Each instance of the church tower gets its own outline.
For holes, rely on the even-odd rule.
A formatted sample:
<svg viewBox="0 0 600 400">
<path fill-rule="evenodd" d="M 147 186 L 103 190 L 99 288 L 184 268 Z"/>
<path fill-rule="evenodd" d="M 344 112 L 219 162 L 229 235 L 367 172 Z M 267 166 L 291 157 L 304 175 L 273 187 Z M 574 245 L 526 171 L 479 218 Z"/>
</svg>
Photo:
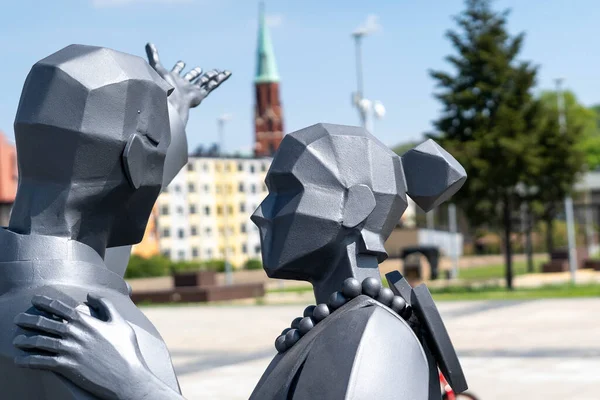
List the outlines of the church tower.
<svg viewBox="0 0 600 400">
<path fill-rule="evenodd" d="M 260 5 L 257 50 L 257 68 L 254 82 L 255 86 L 255 144 L 254 153 L 256 157 L 272 156 L 277 149 L 283 137 L 283 118 L 279 90 L 279 77 L 272 44 L 266 21 L 263 2 Z"/>
</svg>

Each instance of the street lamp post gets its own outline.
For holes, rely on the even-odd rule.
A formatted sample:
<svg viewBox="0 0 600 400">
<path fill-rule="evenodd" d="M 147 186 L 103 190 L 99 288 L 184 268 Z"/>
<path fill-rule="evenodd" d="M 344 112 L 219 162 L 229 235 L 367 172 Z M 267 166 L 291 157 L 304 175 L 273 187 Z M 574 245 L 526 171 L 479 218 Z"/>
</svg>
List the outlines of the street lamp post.
<svg viewBox="0 0 600 400">
<path fill-rule="evenodd" d="M 565 213 L 567 228 L 568 249 L 569 257 L 569 262 L 571 277 L 571 281 L 575 284 L 576 276 L 577 260 L 576 243 L 574 222 L 573 203 L 571 195 L 567 195 L 564 202 L 565 204 Z M 565 111 L 564 96 L 562 89 L 563 78 L 555 79 L 556 84 L 558 115 L 559 128 L 561 134 L 566 135 L 567 133 L 567 124 Z"/>
<path fill-rule="evenodd" d="M 357 109 L 359 113 L 359 117 L 361 122 L 362 127 L 366 128 L 366 114 L 361 105 L 363 98 L 363 79 L 362 56 L 362 39 L 366 34 L 365 30 L 359 29 L 354 31 L 352 35 L 355 41 L 356 72 L 357 74 L 357 90 L 353 96 L 353 102 Z"/>
<path fill-rule="evenodd" d="M 232 270 L 228 255 L 229 248 L 228 237 L 229 233 L 228 230 L 228 211 L 226 187 L 223 186 L 222 194 L 223 198 L 222 202 L 223 210 L 223 221 L 224 225 L 223 230 L 223 236 L 224 250 L 223 254 L 225 267 L 225 277 L 226 285 L 231 285 L 233 282 Z M 219 158 L 222 160 L 223 174 L 226 174 L 224 144 L 224 124 L 233 117 L 229 114 L 223 114 L 217 119 L 219 142 Z"/>
<path fill-rule="evenodd" d="M 364 127 L 372 134 L 374 134 L 374 120 L 376 119 L 381 120 L 385 115 L 386 111 L 384 105 L 379 101 L 372 101 L 363 97 L 358 105 L 362 115 L 364 115 L 365 121 Z"/>
</svg>

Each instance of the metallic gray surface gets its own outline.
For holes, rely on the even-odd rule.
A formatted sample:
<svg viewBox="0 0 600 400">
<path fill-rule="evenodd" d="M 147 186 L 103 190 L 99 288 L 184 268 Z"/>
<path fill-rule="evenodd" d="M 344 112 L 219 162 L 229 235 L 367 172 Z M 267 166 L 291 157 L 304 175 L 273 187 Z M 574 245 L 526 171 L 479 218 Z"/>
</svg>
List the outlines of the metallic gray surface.
<svg viewBox="0 0 600 400">
<path fill-rule="evenodd" d="M 170 144 L 165 157 L 163 173 L 162 189 L 166 188 L 172 180 L 188 161 L 188 147 L 185 129 L 189 115 L 189 109 L 198 106 L 212 91 L 216 89 L 231 76 L 231 72 L 214 70 L 202 75 L 201 68 L 197 67 L 182 76 L 182 61 L 178 62 L 170 72 L 161 64 L 158 51 L 154 45 L 150 43 L 145 46 L 149 62 L 153 69 L 174 89 L 168 98 L 168 112 L 171 136 Z M 106 249 L 105 263 L 109 269 L 118 274 L 124 276 L 131 253 L 131 245 Z"/>
<path fill-rule="evenodd" d="M 2 265 L 0 284 L 0 312 L 4 326 L 0 335 L 0 381 L 3 399 L 91 399 L 95 398 L 156 399 L 181 398 L 168 351 L 158 332 L 129 299 L 129 288 L 123 279 L 130 246 L 142 239 L 150 212 L 161 189 L 187 161 L 187 147 L 184 128 L 190 108 L 197 106 L 213 90 L 229 77 L 229 72 L 212 71 L 202 76 L 198 67 L 181 77 L 181 62 L 169 73 L 160 64 L 156 50 L 151 44 L 146 47 L 152 67 L 141 58 L 99 47 L 71 45 L 36 63 L 27 77 L 15 119 L 15 131 L 19 169 L 19 185 L 9 227 L 0 231 L 0 261 Z M 111 269 L 103 263 L 106 247 L 118 246 Z M 85 329 L 103 331 L 92 340 L 85 340 Z M 102 366 L 93 370 L 84 368 L 88 363 Z M 129 373 L 127 382 L 115 379 Z"/>
<path fill-rule="evenodd" d="M 364 295 L 349 300 L 357 291 L 355 279 L 362 283 L 362 293 L 378 298 L 381 288 L 378 264 L 387 257 L 383 244 L 407 207 L 407 193 L 424 209 L 438 205 L 457 191 L 467 178 L 461 166 L 433 141 L 428 141 L 412 150 L 402 159 L 362 128 L 325 124 L 318 124 L 285 136 L 265 180 L 270 193 L 251 217 L 261 232 L 263 264 L 268 275 L 273 278 L 304 280 L 313 284 L 316 299 L 320 304 L 312 312 L 316 325 L 299 339 L 293 329 L 276 339 L 275 346 L 279 352 L 263 375 L 250 399 L 308 400 L 313 399 L 392 399 L 431 400 L 440 398 L 436 361 L 414 333 L 421 333 L 402 318 L 417 320 L 408 302 L 386 290 L 381 298 L 401 313 L 402 317 L 381 303 Z"/>
<path fill-rule="evenodd" d="M 275 357 L 252 394 L 251 399 L 429 399 L 432 367 L 417 336 L 403 318 L 381 303 L 364 295 L 349 300 L 337 291 L 349 277 L 360 280 L 362 292 L 377 298 L 381 289 L 378 264 L 387 257 L 383 244 L 406 209 L 406 189 L 424 205 L 437 204 L 460 186 L 460 174 L 450 156 L 439 151 L 437 145 L 430 143 L 404 161 L 362 128 L 325 124 L 319 124 L 285 136 L 265 180 L 270 193 L 251 218 L 260 229 L 264 268 L 270 277 L 311 281 L 318 302 L 328 302 L 332 310 L 327 317 L 323 306 L 308 310 L 319 323 L 311 328 L 300 317 L 275 345 L 289 350 Z M 33 299 L 34 308 L 18 317 L 21 325 L 41 310 L 65 320 L 69 331 L 54 338 L 51 320 L 38 319 L 25 328 L 40 331 L 39 339 L 29 341 L 18 335 L 14 346 L 37 354 L 35 358 L 16 358 L 17 365 L 54 371 L 101 398 L 146 399 L 177 399 L 182 397 L 158 375 L 158 355 L 144 353 L 145 341 L 120 309 L 125 300 L 100 293 L 88 298 L 92 316 L 76 306 L 84 300 L 78 292 L 74 303 L 57 292 Z M 435 166 L 428 169 L 431 173 L 446 172 L 450 179 L 426 176 L 422 180 L 430 184 L 405 184 L 404 167 L 420 168 L 430 157 L 434 153 Z M 140 175 L 141 169 L 125 156 L 127 180 L 133 191 L 142 186 L 146 178 Z M 140 147 L 132 144 L 130 154 L 134 160 Z M 405 306 L 383 295 L 392 307 Z M 178 74 L 183 67 L 178 64 L 175 69 Z M 128 289 L 123 284 L 121 297 Z M 44 355 L 50 349 L 53 356 Z"/>
</svg>

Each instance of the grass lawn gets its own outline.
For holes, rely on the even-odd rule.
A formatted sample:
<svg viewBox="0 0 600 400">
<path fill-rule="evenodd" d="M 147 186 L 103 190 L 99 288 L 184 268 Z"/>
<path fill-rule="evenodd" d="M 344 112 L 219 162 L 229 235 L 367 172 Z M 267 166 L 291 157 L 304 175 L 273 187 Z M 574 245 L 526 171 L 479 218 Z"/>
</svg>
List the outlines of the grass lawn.
<svg viewBox="0 0 600 400">
<path fill-rule="evenodd" d="M 479 280 L 486 280 L 499 278 L 503 278 L 505 275 L 505 265 L 503 264 L 495 264 L 483 266 L 466 268 L 461 268 L 459 271 L 459 279 L 472 281 Z M 527 265 L 525 261 L 513 262 L 513 270 L 514 276 L 527 274 Z M 534 272 L 541 272 L 541 265 L 545 262 L 534 260 Z"/>
<path fill-rule="evenodd" d="M 462 286 L 451 286 L 443 288 L 430 288 L 431 293 L 436 301 L 479 300 L 522 300 L 533 299 L 558 298 L 600 297 L 600 284 L 573 285 L 569 284 L 550 285 L 533 288 L 521 288 L 510 291 L 501 286 L 495 286 L 473 287 L 461 285 Z M 268 293 L 299 293 L 312 291 L 312 288 L 304 286 L 269 290 Z"/>
<path fill-rule="evenodd" d="M 533 288 L 521 288 L 510 291 L 500 286 L 495 286 L 475 288 L 464 286 L 453 286 L 445 288 L 434 288 L 430 289 L 435 300 L 440 301 L 473 300 L 526 300 L 530 299 L 563 298 L 600 297 L 600 284 L 595 284 L 575 285 L 568 283 L 569 284 L 550 285 Z"/>
</svg>

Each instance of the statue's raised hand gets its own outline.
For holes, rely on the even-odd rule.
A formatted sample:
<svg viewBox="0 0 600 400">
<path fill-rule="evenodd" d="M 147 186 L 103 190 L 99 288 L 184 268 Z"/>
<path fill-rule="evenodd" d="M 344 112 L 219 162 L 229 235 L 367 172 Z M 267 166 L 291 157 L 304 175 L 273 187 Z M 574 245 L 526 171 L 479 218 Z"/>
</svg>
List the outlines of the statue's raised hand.
<svg viewBox="0 0 600 400">
<path fill-rule="evenodd" d="M 35 296 L 31 302 L 42 315 L 21 312 L 15 319 L 15 323 L 30 334 L 17 336 L 12 343 L 25 352 L 15 358 L 15 364 L 21 367 L 51 371 L 60 374 L 82 388 L 103 399 L 134 400 L 140 399 L 151 400 L 180 400 L 184 398 L 169 388 L 151 373 L 143 360 L 133 328 L 129 324 L 119 313 L 109 300 L 89 295 L 87 303 L 101 319 L 74 308 L 58 300 L 43 296 Z"/>
<path fill-rule="evenodd" d="M 149 42 L 146 46 L 146 51 L 149 63 L 157 72 L 160 76 L 168 82 L 174 89 L 173 93 L 169 96 L 169 100 L 179 113 L 184 123 L 188 123 L 189 109 L 197 106 L 214 90 L 218 87 L 231 76 L 231 72 L 225 70 L 221 71 L 215 69 L 203 74 L 201 67 L 195 67 L 183 75 L 182 74 L 185 64 L 183 61 L 178 61 L 170 72 L 161 64 L 156 46 Z"/>
</svg>

